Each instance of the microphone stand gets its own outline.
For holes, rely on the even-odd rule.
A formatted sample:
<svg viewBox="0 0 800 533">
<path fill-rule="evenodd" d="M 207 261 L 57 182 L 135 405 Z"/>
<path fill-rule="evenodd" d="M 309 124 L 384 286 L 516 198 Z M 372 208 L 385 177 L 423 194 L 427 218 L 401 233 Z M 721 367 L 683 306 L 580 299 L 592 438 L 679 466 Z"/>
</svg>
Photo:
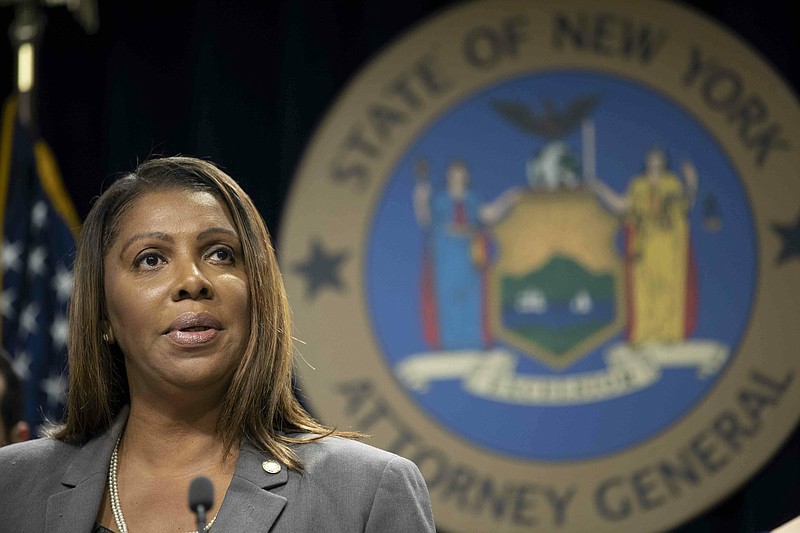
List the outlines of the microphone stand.
<svg viewBox="0 0 800 533">
<path fill-rule="evenodd" d="M 203 504 L 198 505 L 196 510 L 197 526 L 197 532 L 201 533 L 205 530 L 206 526 L 206 509 Z"/>
</svg>

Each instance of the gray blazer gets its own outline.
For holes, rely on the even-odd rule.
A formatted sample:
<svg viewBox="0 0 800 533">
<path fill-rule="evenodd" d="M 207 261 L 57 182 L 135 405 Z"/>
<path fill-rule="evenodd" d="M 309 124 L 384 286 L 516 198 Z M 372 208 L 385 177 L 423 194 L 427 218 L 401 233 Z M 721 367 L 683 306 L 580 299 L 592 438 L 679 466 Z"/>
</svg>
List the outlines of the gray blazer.
<svg viewBox="0 0 800 533">
<path fill-rule="evenodd" d="M 278 473 L 267 473 L 261 463 L 269 459 L 247 444 L 242 446 L 234 476 L 221 504 L 213 529 L 217 533 L 272 532 L 435 532 L 428 491 L 418 468 L 408 460 L 359 442 L 332 437 L 296 446 L 296 450 L 306 469 L 302 475 L 283 467 Z M 108 467 L 113 446 L 127 419 L 126 409 L 108 431 L 82 446 L 72 445 L 50 439 L 40 439 L 0 448 L 0 533 L 88 533 L 92 531 L 106 485 Z"/>
</svg>

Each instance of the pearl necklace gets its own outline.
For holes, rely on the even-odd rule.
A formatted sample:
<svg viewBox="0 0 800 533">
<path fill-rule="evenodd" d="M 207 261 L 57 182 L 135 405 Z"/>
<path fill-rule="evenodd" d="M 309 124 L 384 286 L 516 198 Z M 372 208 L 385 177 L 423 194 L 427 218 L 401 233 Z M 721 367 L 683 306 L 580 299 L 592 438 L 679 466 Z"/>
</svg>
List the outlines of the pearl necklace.
<svg viewBox="0 0 800 533">
<path fill-rule="evenodd" d="M 110 496 L 112 511 L 117 528 L 120 533 L 128 533 L 128 529 L 122 511 L 119 498 L 119 493 L 117 477 L 119 455 L 118 450 L 121 439 L 121 435 L 117 440 L 111 456 L 108 478 Z M 208 532 L 216 519 L 216 514 L 205 527 L 203 531 Z M 190 533 L 198 533 L 196 530 Z"/>
</svg>

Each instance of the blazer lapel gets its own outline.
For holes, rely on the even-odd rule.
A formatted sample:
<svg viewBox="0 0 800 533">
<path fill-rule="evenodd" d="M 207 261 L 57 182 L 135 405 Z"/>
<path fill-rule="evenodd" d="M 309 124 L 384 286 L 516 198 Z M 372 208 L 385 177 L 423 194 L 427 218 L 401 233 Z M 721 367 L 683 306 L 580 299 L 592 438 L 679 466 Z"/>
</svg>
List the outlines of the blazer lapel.
<svg viewBox="0 0 800 533">
<path fill-rule="evenodd" d="M 231 531 L 265 532 L 270 530 L 282 511 L 287 501 L 285 497 L 274 494 L 269 489 L 286 484 L 288 477 L 287 467 L 282 465 L 278 473 L 267 473 L 261 463 L 269 459 L 247 444 L 241 446 L 235 473 L 218 513 L 213 530 Z"/>
<path fill-rule="evenodd" d="M 60 481 L 65 490 L 54 494 L 48 500 L 46 511 L 45 533 L 64 533 L 89 532 L 93 528 L 106 483 L 106 478 L 110 456 L 117 438 L 121 432 L 127 419 L 127 407 L 122 410 L 109 430 L 82 446 L 77 452 Z"/>
<path fill-rule="evenodd" d="M 48 499 L 45 532 L 48 533 L 60 533 L 91 532 L 95 522 L 99 503 L 105 487 L 105 476 L 101 473 L 89 477 L 77 486 L 53 495 Z"/>
<path fill-rule="evenodd" d="M 65 533 L 88 532 L 92 530 L 105 487 L 110 456 L 117 438 L 121 433 L 127 420 L 128 410 L 126 406 L 119 414 L 110 430 L 90 441 L 78 450 L 61 481 L 64 490 L 54 494 L 48 499 L 46 514 L 45 533 Z M 234 476 L 224 498 L 214 525 L 214 530 L 225 531 L 246 531 L 250 532 L 269 531 L 286 505 L 286 498 L 272 493 L 270 489 L 287 483 L 288 473 L 284 464 L 278 473 L 266 473 L 261 463 L 270 459 L 245 443 L 241 448 Z"/>
</svg>

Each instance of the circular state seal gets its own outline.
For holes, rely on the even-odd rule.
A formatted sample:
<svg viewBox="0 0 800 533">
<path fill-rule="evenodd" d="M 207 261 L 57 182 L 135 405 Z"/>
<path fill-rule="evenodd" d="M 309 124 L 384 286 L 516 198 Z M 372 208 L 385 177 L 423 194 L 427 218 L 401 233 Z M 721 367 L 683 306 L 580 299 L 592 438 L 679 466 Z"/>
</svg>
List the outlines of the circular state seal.
<svg viewBox="0 0 800 533">
<path fill-rule="evenodd" d="M 700 513 L 745 482 L 773 455 L 800 417 L 796 319 L 800 314 L 800 184 L 797 179 L 800 107 L 788 87 L 746 45 L 719 26 L 679 6 L 657 2 L 490 1 L 461 5 L 420 24 L 363 69 L 330 110 L 303 158 L 282 223 L 281 254 L 305 361 L 298 373 L 311 408 L 329 423 L 374 434 L 373 443 L 416 461 L 428 483 L 438 527 L 444 531 L 661 531 Z"/>
</svg>

